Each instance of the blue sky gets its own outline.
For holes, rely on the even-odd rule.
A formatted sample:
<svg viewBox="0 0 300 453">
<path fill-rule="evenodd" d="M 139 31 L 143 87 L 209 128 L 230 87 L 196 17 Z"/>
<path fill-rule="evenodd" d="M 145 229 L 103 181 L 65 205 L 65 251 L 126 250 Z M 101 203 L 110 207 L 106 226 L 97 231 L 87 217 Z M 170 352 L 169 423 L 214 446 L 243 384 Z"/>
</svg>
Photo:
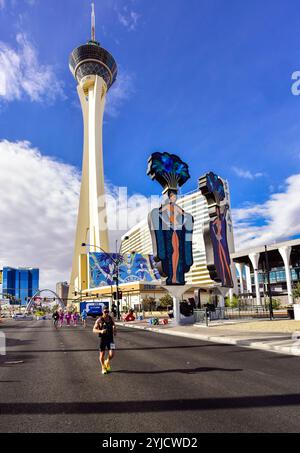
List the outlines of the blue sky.
<svg viewBox="0 0 300 453">
<path fill-rule="evenodd" d="M 130 1 L 96 0 L 97 38 L 115 57 L 121 70 L 129 77 L 129 95 L 119 107 L 117 117 L 106 116 L 104 135 L 105 172 L 107 178 L 114 184 L 126 183 L 130 191 L 146 193 L 153 191 L 153 183 L 145 176 L 146 160 L 151 151 L 159 149 L 177 153 L 191 166 L 192 178 L 185 190 L 194 189 L 198 176 L 211 169 L 228 178 L 231 188 L 233 206 L 240 206 L 244 201 L 261 202 L 292 173 L 300 168 L 299 127 L 300 98 L 291 95 L 291 73 L 300 68 L 300 49 L 298 37 L 298 14 L 300 6 L 298 1 L 249 1 L 178 0 Z M 0 117 L 0 137 L 10 140 L 28 140 L 46 154 L 81 167 L 82 118 L 79 110 L 75 83 L 68 69 L 68 57 L 71 50 L 89 38 L 90 2 L 86 0 L 37 0 L 33 2 L 4 0 L 6 4 L 0 13 L 0 38 L 12 47 L 16 47 L 16 34 L 22 30 L 35 46 L 42 64 L 54 66 L 57 79 L 62 80 L 65 98 L 59 98 L 51 105 L 26 99 L 4 105 Z M 232 167 L 264 175 L 253 179 L 238 176 Z M 133 10 L 137 15 L 136 23 L 126 26 L 120 21 L 119 14 L 130 20 L 129 15 Z M 136 170 L 132 176 L 132 164 Z M 130 159 L 123 158 L 130 153 Z"/>
<path fill-rule="evenodd" d="M 191 177 L 184 191 L 196 189 L 198 177 L 211 170 L 228 179 L 231 190 L 231 199 L 240 235 L 254 227 L 256 241 L 266 225 L 272 227 L 278 207 L 293 202 L 294 210 L 290 215 L 295 225 L 288 230 L 276 224 L 279 232 L 270 241 L 299 235 L 295 213 L 299 209 L 294 194 L 300 171 L 300 97 L 291 95 L 292 73 L 300 68 L 299 20 L 300 4 L 297 0 L 121 0 L 95 0 L 97 40 L 114 55 L 120 70 L 119 82 L 109 95 L 104 127 L 104 156 L 106 180 L 114 186 L 127 186 L 130 194 L 140 193 L 147 196 L 160 190 L 146 175 L 147 159 L 154 150 L 167 151 L 177 154 L 190 165 Z M 68 68 L 68 58 L 72 49 L 88 40 L 90 33 L 90 0 L 0 0 L 0 40 L 4 57 L 10 52 L 28 56 L 28 48 L 36 69 L 41 66 L 41 87 L 27 68 L 30 85 L 20 86 L 19 93 L 1 91 L 0 77 L 0 139 L 10 142 L 27 141 L 43 155 L 81 169 L 82 147 L 82 118 L 76 91 L 76 84 Z M 9 78 L 9 66 L 6 73 L 6 83 Z"/>
</svg>

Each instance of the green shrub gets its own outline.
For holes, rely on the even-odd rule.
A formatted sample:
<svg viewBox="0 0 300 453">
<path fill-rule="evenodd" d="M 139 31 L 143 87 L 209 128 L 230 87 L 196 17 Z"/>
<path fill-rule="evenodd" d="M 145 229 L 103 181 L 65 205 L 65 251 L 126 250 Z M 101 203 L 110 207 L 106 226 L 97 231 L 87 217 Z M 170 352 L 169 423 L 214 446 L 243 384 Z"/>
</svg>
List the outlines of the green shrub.
<svg viewBox="0 0 300 453">
<path fill-rule="evenodd" d="M 300 282 L 297 282 L 297 283 L 294 288 L 292 292 L 293 298 L 296 299 L 300 298 Z"/>
<path fill-rule="evenodd" d="M 230 299 L 227 295 L 225 298 L 225 307 L 230 307 Z"/>
<path fill-rule="evenodd" d="M 144 311 L 151 311 L 155 310 L 156 306 L 155 298 L 146 296 L 142 301 L 142 307 Z"/>
<path fill-rule="evenodd" d="M 229 296 L 226 296 L 225 299 L 225 307 L 233 308 L 237 308 L 239 305 L 239 299 L 237 295 L 235 294 L 234 293 L 231 300 Z"/>
<path fill-rule="evenodd" d="M 272 306 L 273 310 L 278 310 L 281 306 L 280 300 L 275 298 L 272 298 Z M 269 310 L 270 309 L 270 305 L 269 298 L 267 298 L 267 300 L 265 302 L 265 306 L 266 310 Z"/>
<path fill-rule="evenodd" d="M 165 294 L 164 296 L 160 298 L 160 307 L 162 307 L 166 308 L 171 305 L 173 304 L 173 300 L 171 295 L 169 294 Z"/>
<path fill-rule="evenodd" d="M 34 312 L 34 315 L 40 317 L 45 316 L 46 312 L 45 314 L 45 311 L 42 310 L 38 310 Z"/>
</svg>

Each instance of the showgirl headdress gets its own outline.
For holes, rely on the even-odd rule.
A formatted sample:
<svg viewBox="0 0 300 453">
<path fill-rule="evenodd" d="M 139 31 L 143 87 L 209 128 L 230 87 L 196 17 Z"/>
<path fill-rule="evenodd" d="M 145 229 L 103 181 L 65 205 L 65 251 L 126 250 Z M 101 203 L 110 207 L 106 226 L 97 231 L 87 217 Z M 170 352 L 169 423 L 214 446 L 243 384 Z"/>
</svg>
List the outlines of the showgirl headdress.
<svg viewBox="0 0 300 453">
<path fill-rule="evenodd" d="M 170 190 L 177 192 L 179 187 L 181 187 L 190 177 L 188 165 L 182 161 L 179 157 L 173 154 L 156 152 L 149 157 L 148 164 L 147 174 L 154 180 L 158 181 L 163 188 L 163 194 Z"/>
</svg>

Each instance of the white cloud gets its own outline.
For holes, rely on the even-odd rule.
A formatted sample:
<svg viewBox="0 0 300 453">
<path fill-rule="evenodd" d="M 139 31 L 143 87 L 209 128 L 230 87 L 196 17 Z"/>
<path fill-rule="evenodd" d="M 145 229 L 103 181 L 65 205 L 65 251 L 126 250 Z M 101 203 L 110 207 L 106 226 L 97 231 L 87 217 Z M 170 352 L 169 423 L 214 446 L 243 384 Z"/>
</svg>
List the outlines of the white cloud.
<svg viewBox="0 0 300 453">
<path fill-rule="evenodd" d="M 119 22 L 129 31 L 133 31 L 136 29 L 138 21 L 141 16 L 136 12 L 132 10 L 129 10 L 127 6 L 123 6 L 123 7 L 120 11 L 117 7 L 115 8 L 118 18 Z"/>
<path fill-rule="evenodd" d="M 0 0 L 0 10 L 3 9 L 4 9 L 5 5 L 5 0 Z"/>
<path fill-rule="evenodd" d="M 0 265 L 39 267 L 41 271 L 41 287 L 55 288 L 55 282 L 62 280 L 69 280 L 73 246 L 77 208 L 79 196 L 80 176 L 73 167 L 56 161 L 49 157 L 44 156 L 28 142 L 13 143 L 6 141 L 0 141 L 0 176 L 1 186 L 0 223 L 1 227 L 0 240 Z"/>
<path fill-rule="evenodd" d="M 120 109 L 122 105 L 126 100 L 130 98 L 131 95 L 134 91 L 133 86 L 133 78 L 130 74 L 121 69 L 118 74 L 116 81 L 110 89 L 107 95 L 107 102 L 105 112 L 108 115 L 112 117 L 118 117 Z"/>
<path fill-rule="evenodd" d="M 249 247 L 253 247 L 285 240 L 294 236 L 300 235 L 300 174 L 295 174 L 286 179 L 284 190 L 281 192 L 271 194 L 270 198 L 265 203 L 247 206 L 243 208 L 233 209 L 233 213 L 235 240 L 236 249 L 241 250 Z"/>
<path fill-rule="evenodd" d="M 0 268 L 7 266 L 19 267 L 20 266 L 40 268 L 40 288 L 55 289 L 56 281 L 69 281 L 70 276 L 79 198 L 81 176 L 75 167 L 57 161 L 50 157 L 44 156 L 27 141 L 13 143 L 5 140 L 0 142 L 0 176 L 1 190 L 0 213 Z M 147 198 L 139 194 L 127 198 L 127 189 L 121 189 L 109 183 L 105 185 L 107 196 L 112 200 L 117 200 L 116 205 L 112 202 L 108 206 L 109 227 L 111 228 L 110 237 L 111 250 L 115 250 L 115 240 L 120 238 L 129 228 L 145 217 L 147 209 L 151 207 Z"/>
<path fill-rule="evenodd" d="M 260 177 L 264 176 L 264 173 L 261 172 L 253 173 L 248 170 L 244 170 L 238 167 L 232 167 L 233 170 L 239 177 L 252 180 Z"/>
<path fill-rule="evenodd" d="M 58 97 L 64 97 L 62 86 L 62 82 L 57 79 L 52 66 L 48 65 L 44 65 L 39 62 L 37 51 L 34 46 L 30 43 L 25 34 L 20 33 L 16 36 L 17 48 L 14 49 L 4 42 L 0 42 L 0 99 L 7 101 L 20 100 L 27 97 L 33 102 L 40 102 L 44 100 L 52 102 Z"/>
</svg>

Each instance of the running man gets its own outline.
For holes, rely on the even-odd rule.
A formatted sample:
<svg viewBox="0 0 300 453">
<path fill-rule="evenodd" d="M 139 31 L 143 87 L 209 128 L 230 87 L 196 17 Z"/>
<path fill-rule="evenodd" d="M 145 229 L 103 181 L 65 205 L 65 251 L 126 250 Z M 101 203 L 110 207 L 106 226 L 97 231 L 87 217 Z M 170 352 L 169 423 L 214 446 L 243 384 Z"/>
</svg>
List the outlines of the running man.
<svg viewBox="0 0 300 453">
<path fill-rule="evenodd" d="M 53 326 L 54 324 L 55 329 L 57 329 L 59 318 L 59 314 L 57 310 L 53 312 L 52 316 L 53 322 Z"/>
<path fill-rule="evenodd" d="M 98 334 L 100 339 L 100 343 L 99 347 L 100 351 L 100 363 L 102 367 L 102 374 L 106 374 L 111 371 L 111 367 L 110 363 L 114 356 L 115 345 L 114 342 L 114 337 L 116 334 L 116 328 L 115 323 L 113 317 L 109 315 L 109 309 L 104 307 L 103 315 L 99 318 L 96 321 L 93 329 L 93 333 Z M 108 357 L 109 358 L 105 359 L 105 353 L 108 349 Z"/>
</svg>

